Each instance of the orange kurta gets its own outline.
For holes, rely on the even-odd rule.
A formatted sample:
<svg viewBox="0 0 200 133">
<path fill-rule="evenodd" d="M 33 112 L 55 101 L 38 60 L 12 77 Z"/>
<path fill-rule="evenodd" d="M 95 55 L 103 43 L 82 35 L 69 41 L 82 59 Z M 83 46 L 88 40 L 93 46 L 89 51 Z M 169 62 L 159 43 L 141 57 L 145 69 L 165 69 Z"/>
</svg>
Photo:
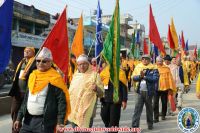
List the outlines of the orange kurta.
<svg viewBox="0 0 200 133">
<path fill-rule="evenodd" d="M 161 66 L 157 66 L 160 76 L 159 79 L 159 91 L 163 91 L 171 89 L 175 94 L 176 91 L 176 86 L 174 81 L 170 70 L 169 67 L 165 66 L 167 65 L 163 65 Z"/>
</svg>

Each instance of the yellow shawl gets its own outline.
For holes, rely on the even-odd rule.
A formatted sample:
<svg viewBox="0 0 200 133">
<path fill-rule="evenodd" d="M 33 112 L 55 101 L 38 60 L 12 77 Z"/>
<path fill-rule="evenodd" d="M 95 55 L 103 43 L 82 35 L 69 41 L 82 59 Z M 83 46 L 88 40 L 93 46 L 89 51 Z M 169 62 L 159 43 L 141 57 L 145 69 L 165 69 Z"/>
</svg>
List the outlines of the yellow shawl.
<svg viewBox="0 0 200 133">
<path fill-rule="evenodd" d="M 19 79 L 21 79 L 25 80 L 25 75 L 27 71 L 28 71 L 34 60 L 34 57 L 33 57 L 29 59 L 28 62 L 25 67 L 24 72 L 22 75 L 23 76 Z M 21 60 L 17 67 L 14 79 L 13 79 L 14 81 L 16 77 L 16 73 L 19 71 L 20 67 L 25 60 L 25 59 L 26 58 L 22 59 L 22 62 Z"/>
<path fill-rule="evenodd" d="M 144 63 L 139 63 L 135 68 L 133 72 L 131 77 L 133 78 L 134 76 L 139 75 L 140 75 L 140 72 L 145 69 L 156 69 L 156 67 L 152 64 L 151 63 L 146 66 L 142 64 Z M 138 82 L 136 82 L 134 86 L 136 86 L 134 87 L 136 90 L 136 87 L 138 84 Z"/>
<path fill-rule="evenodd" d="M 110 77 L 109 66 L 107 66 L 101 71 L 100 76 L 102 81 L 105 86 L 107 86 L 109 82 Z M 127 85 L 127 79 L 125 73 L 122 69 L 120 69 L 119 74 L 119 79 L 126 87 Z"/>
<path fill-rule="evenodd" d="M 103 91 L 103 86 L 102 82 L 98 73 L 92 70 L 91 65 L 85 73 L 81 73 L 77 71 L 75 73 L 71 82 L 69 90 L 70 98 L 71 101 L 70 102 L 72 106 L 71 107 L 72 112 L 71 113 L 69 116 L 69 121 L 73 122 L 79 126 L 79 127 L 83 127 L 87 128 L 89 127 L 90 119 L 92 115 L 93 111 L 96 101 L 97 97 L 97 93 L 96 92 L 92 90 L 92 85 L 95 84 Z"/>
<path fill-rule="evenodd" d="M 28 82 L 29 91 L 33 94 L 36 94 L 42 90 L 46 86 L 50 83 L 51 84 L 57 87 L 62 90 L 65 94 L 66 101 L 67 107 L 66 105 L 66 110 L 65 123 L 67 119 L 67 118 L 71 111 L 70 101 L 69 97 L 69 93 L 65 83 L 64 82 L 61 76 L 55 69 L 51 68 L 48 71 L 44 72 L 38 71 L 40 70 L 35 70 L 30 74 Z"/>
<path fill-rule="evenodd" d="M 196 85 L 196 93 L 200 93 L 200 74 L 199 72 L 198 79 Z"/>
<path fill-rule="evenodd" d="M 159 78 L 159 89 L 160 91 L 164 91 L 169 89 L 173 90 L 174 94 L 176 91 L 176 86 L 174 81 L 169 67 L 165 65 L 161 65 L 163 66 L 157 66 L 159 73 L 160 77 Z"/>
</svg>

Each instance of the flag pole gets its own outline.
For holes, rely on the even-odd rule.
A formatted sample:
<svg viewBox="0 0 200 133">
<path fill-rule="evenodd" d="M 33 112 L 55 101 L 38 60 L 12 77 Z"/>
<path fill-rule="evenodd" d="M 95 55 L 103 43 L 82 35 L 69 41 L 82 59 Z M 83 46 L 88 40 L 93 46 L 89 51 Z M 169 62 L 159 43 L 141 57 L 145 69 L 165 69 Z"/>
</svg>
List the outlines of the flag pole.
<svg viewBox="0 0 200 133">
<path fill-rule="evenodd" d="M 96 37 L 92 42 L 92 44 L 91 45 L 87 56 L 89 57 L 90 53 L 92 48 L 95 43 L 94 43 L 96 39 Z"/>
</svg>

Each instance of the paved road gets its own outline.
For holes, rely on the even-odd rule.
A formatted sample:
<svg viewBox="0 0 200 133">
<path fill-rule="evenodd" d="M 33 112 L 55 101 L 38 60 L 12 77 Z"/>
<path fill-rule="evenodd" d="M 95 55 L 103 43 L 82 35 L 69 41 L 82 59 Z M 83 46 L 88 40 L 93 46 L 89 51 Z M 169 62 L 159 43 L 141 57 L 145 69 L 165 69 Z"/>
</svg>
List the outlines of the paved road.
<svg viewBox="0 0 200 133">
<path fill-rule="evenodd" d="M 167 116 L 165 121 L 160 120 L 160 121 L 161 122 L 154 124 L 154 129 L 152 130 L 151 131 L 147 129 L 146 118 L 146 116 L 145 105 L 143 111 L 141 118 L 140 124 L 142 131 L 142 133 L 181 133 L 181 132 L 177 125 L 177 117 L 178 111 L 175 112 L 176 115 L 174 116 Z M 126 126 L 131 127 L 132 116 L 133 114 L 135 102 L 134 99 L 135 94 L 133 92 L 129 92 L 129 96 L 128 105 L 126 110 L 122 112 L 120 123 L 120 127 L 122 127 Z M 200 113 L 200 100 L 197 99 L 195 95 L 195 92 L 194 87 L 195 89 L 195 85 L 194 82 L 191 86 L 191 90 L 188 94 L 184 94 L 183 97 L 183 106 L 186 107 L 192 107 L 199 111 L 199 115 Z M 11 122 L 10 115 L 5 115 L 0 117 L 0 132 L 3 133 L 11 133 Z M 96 118 L 94 120 L 94 126 L 97 127 L 104 127 L 103 123 L 99 114 L 100 112 L 100 105 L 98 105 L 97 114 Z M 196 132 L 196 133 L 200 133 L 200 127 Z"/>
</svg>

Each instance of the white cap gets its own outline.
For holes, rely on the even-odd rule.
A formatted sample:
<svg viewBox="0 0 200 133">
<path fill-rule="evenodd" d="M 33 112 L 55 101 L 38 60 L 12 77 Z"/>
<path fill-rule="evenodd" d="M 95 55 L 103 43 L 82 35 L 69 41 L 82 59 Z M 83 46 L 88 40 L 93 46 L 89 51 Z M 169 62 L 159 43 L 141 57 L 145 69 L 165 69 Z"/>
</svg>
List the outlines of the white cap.
<svg viewBox="0 0 200 133">
<path fill-rule="evenodd" d="M 89 64 L 88 57 L 88 56 L 83 54 L 81 55 L 77 58 L 77 62 L 82 62 L 80 61 L 88 62 Z"/>
<path fill-rule="evenodd" d="M 163 58 L 161 56 L 157 56 L 156 59 L 156 61 L 163 61 Z"/>
<path fill-rule="evenodd" d="M 53 60 L 52 54 L 50 50 L 48 48 L 44 47 L 42 49 L 36 58 L 36 59 L 41 58 L 46 59 Z"/>
</svg>

